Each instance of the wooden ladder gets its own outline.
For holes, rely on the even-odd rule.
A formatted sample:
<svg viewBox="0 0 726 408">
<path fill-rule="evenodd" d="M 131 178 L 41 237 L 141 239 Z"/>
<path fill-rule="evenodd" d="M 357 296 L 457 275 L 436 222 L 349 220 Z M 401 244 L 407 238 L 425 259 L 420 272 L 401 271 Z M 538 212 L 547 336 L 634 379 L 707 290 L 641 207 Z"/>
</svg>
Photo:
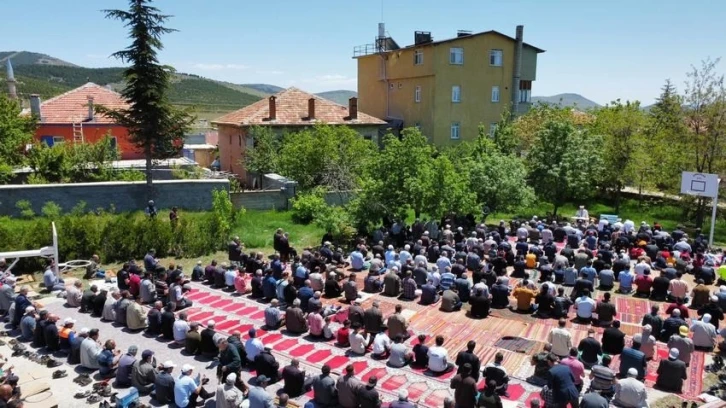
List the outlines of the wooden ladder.
<svg viewBox="0 0 726 408">
<path fill-rule="evenodd" d="M 75 144 L 80 144 L 84 143 L 84 139 L 82 122 L 76 122 L 78 123 L 73 123 L 73 139 Z"/>
</svg>

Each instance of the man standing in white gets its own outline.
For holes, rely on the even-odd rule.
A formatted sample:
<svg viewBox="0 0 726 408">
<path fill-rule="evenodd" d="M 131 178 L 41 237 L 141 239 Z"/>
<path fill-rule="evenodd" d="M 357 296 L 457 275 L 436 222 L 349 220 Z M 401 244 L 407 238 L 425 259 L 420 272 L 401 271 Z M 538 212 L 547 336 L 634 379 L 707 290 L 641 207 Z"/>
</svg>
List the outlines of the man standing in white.
<svg viewBox="0 0 726 408">
<path fill-rule="evenodd" d="M 566 320 L 562 317 L 558 322 L 558 328 L 553 329 L 548 336 L 548 341 L 552 346 L 552 353 L 561 358 L 563 358 L 569 355 L 569 351 L 572 347 L 572 338 L 570 332 L 565 328 L 566 324 Z"/>
</svg>

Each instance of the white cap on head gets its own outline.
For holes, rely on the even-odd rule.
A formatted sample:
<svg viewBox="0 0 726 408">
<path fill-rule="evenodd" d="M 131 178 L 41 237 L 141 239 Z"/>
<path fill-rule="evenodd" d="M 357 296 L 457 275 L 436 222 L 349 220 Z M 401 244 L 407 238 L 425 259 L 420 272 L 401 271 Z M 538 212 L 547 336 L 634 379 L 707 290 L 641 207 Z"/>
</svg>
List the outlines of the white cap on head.
<svg viewBox="0 0 726 408">
<path fill-rule="evenodd" d="M 714 295 L 713 294 L 710 298 L 711 301 L 714 302 L 718 302 L 718 297 Z"/>
<path fill-rule="evenodd" d="M 89 328 L 83 327 L 85 328 L 80 328 L 82 329 L 78 332 L 81 334 L 88 334 L 90 330 Z"/>
<path fill-rule="evenodd" d="M 166 369 L 171 368 L 173 368 L 177 366 L 170 360 L 168 360 L 162 363 L 162 367 Z"/>
<path fill-rule="evenodd" d="M 5 282 L 8 283 L 15 283 L 17 279 L 16 278 L 15 276 L 9 276 L 5 278 Z"/>
<path fill-rule="evenodd" d="M 36 310 L 35 309 L 33 306 L 27 306 L 25 310 L 25 313 L 30 313 Z"/>
<path fill-rule="evenodd" d="M 630 368 L 629 368 L 627 373 L 629 377 L 636 377 L 638 376 L 638 372 L 636 368 L 632 367 Z"/>
<path fill-rule="evenodd" d="M 680 354 L 678 349 L 676 348 L 671 348 L 669 351 L 669 358 L 672 359 L 678 359 Z"/>
<path fill-rule="evenodd" d="M 410 246 L 411 245 L 407 244 L 404 246 L 404 249 L 408 251 L 409 249 L 410 251 Z"/>
<path fill-rule="evenodd" d="M 709 323 L 711 320 L 711 315 L 707 313 L 705 313 L 702 318 L 702 321 L 705 323 Z"/>
<path fill-rule="evenodd" d="M 192 365 L 188 364 L 184 364 L 182 367 L 182 373 L 187 373 L 193 371 L 194 367 Z"/>
<path fill-rule="evenodd" d="M 73 324 L 75 324 L 77 321 L 69 317 L 67 318 L 65 318 L 63 322 L 64 325 Z"/>
<path fill-rule="evenodd" d="M 233 385 L 236 382 L 237 376 L 235 373 L 232 373 L 228 375 L 226 379 L 226 383 L 229 385 Z"/>
<path fill-rule="evenodd" d="M 399 400 L 406 400 L 408 397 L 408 391 L 405 389 L 401 389 L 400 391 L 399 389 L 398 396 Z"/>
</svg>

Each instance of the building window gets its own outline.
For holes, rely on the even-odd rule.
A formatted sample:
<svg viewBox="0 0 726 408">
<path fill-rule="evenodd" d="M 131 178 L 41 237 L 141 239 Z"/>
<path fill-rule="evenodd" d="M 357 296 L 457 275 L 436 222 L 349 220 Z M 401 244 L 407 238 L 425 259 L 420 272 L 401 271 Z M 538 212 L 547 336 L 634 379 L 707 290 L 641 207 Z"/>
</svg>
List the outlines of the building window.
<svg viewBox="0 0 726 408">
<path fill-rule="evenodd" d="M 464 63 L 464 52 L 463 48 L 457 47 L 453 48 L 450 48 L 450 64 L 459 65 L 463 65 Z"/>
<path fill-rule="evenodd" d="M 489 59 L 491 67 L 492 66 L 502 66 L 503 55 L 503 51 L 501 50 L 490 50 Z"/>
<path fill-rule="evenodd" d="M 461 91 L 460 86 L 456 85 L 452 87 L 452 102 L 457 103 L 459 103 L 461 100 Z"/>
<path fill-rule="evenodd" d="M 65 138 L 62 136 L 53 136 L 53 145 L 62 144 L 65 142 Z"/>
<path fill-rule="evenodd" d="M 416 103 L 420 103 L 421 101 L 421 86 L 416 86 L 415 89 L 415 93 L 414 98 Z"/>
<path fill-rule="evenodd" d="M 403 84 L 404 83 L 400 82 L 398 84 L 398 89 L 402 89 L 403 88 Z"/>
<path fill-rule="evenodd" d="M 489 129 L 489 136 L 493 138 L 496 132 L 497 128 L 497 123 L 491 123 Z"/>
<path fill-rule="evenodd" d="M 460 123 L 458 122 L 454 122 L 451 124 L 450 137 L 453 140 L 459 140 L 460 138 Z"/>
<path fill-rule="evenodd" d="M 531 94 L 532 80 L 521 80 L 519 88 L 519 103 L 531 103 Z"/>
<path fill-rule="evenodd" d="M 395 89 L 395 85 L 394 83 L 390 83 L 389 88 L 390 90 L 394 90 Z"/>
<path fill-rule="evenodd" d="M 423 65 L 424 58 L 423 51 L 424 50 L 416 50 L 414 53 L 414 65 Z"/>
<path fill-rule="evenodd" d="M 117 137 L 115 136 L 111 136 L 110 139 L 110 146 L 112 149 L 116 149 L 117 147 Z"/>
<path fill-rule="evenodd" d="M 500 98 L 500 95 L 499 86 L 494 86 L 492 87 L 491 96 L 491 101 L 497 103 L 495 102 L 499 102 Z"/>
</svg>

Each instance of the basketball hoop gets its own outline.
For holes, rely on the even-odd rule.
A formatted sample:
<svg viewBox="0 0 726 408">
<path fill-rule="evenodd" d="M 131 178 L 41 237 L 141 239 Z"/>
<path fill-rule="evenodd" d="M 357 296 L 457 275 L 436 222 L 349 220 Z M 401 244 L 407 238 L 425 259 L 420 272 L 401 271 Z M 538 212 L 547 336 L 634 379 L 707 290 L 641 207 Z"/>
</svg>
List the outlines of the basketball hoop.
<svg viewBox="0 0 726 408">
<path fill-rule="evenodd" d="M 64 263 L 59 263 L 58 267 L 61 273 L 69 271 L 73 269 L 86 268 L 93 263 L 89 260 L 72 260 Z"/>
</svg>

